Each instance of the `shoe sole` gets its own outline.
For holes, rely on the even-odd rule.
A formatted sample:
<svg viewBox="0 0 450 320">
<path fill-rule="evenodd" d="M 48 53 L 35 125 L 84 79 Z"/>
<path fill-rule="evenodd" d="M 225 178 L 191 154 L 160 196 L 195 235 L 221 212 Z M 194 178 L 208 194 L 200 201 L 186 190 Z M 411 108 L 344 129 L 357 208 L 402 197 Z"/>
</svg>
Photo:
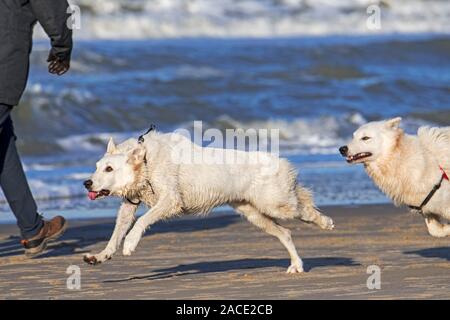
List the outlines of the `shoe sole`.
<svg viewBox="0 0 450 320">
<path fill-rule="evenodd" d="M 32 258 L 37 256 L 43 253 L 47 247 L 48 243 L 51 241 L 57 240 L 59 237 L 63 235 L 66 230 L 68 225 L 68 224 L 67 220 L 65 222 L 61 229 L 56 233 L 50 237 L 44 239 L 40 245 L 34 248 L 25 250 L 25 256 L 29 258 Z"/>
</svg>

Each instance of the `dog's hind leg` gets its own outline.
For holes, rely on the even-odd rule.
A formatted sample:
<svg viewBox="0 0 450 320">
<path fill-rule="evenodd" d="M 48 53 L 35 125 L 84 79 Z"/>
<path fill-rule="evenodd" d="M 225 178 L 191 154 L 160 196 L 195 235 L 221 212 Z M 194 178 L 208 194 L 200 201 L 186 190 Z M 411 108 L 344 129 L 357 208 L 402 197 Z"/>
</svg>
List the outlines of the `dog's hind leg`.
<svg viewBox="0 0 450 320">
<path fill-rule="evenodd" d="M 301 259 L 298 254 L 292 239 L 290 230 L 286 229 L 275 222 L 275 221 L 261 213 L 254 207 L 250 204 L 246 203 L 238 204 L 232 206 L 236 211 L 245 216 L 248 220 L 250 222 L 267 233 L 278 238 L 287 250 L 289 253 L 291 260 L 291 264 L 286 273 L 299 273 L 303 272 L 303 263 Z"/>
<path fill-rule="evenodd" d="M 299 218 L 303 221 L 308 223 L 312 223 L 316 225 L 325 230 L 330 230 L 334 229 L 334 224 L 333 220 L 329 217 L 324 215 L 319 211 L 317 209 L 314 203 L 313 197 L 311 191 L 297 184 L 296 190 L 298 202 L 299 214 Z"/>
<path fill-rule="evenodd" d="M 441 223 L 439 217 L 435 215 L 430 215 L 425 218 L 425 220 L 429 234 L 433 236 L 434 237 L 443 237 L 450 236 L 450 225 Z"/>
<path fill-rule="evenodd" d="M 106 247 L 103 251 L 98 254 L 94 255 L 88 254 L 84 256 L 84 261 L 90 264 L 97 264 L 105 261 L 110 259 L 115 253 L 119 248 L 121 243 L 132 224 L 134 220 L 134 216 L 138 206 L 130 203 L 128 201 L 124 201 L 121 205 L 116 219 L 116 223 L 114 231 Z"/>
</svg>

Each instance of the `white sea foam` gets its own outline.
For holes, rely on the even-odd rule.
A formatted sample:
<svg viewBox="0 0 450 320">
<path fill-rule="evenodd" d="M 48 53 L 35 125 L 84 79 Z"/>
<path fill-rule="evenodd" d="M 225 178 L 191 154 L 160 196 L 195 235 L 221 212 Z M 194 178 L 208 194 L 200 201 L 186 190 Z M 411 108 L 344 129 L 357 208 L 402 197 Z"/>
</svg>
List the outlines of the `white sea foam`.
<svg viewBox="0 0 450 320">
<path fill-rule="evenodd" d="M 67 151 L 77 152 L 80 151 L 98 151 L 102 150 L 106 148 L 106 144 L 110 137 L 114 138 L 117 141 L 122 141 L 127 139 L 134 135 L 135 136 L 139 135 L 136 133 L 96 133 L 94 134 L 90 134 L 74 135 L 63 138 L 57 139 L 57 144 L 62 148 Z"/>
<path fill-rule="evenodd" d="M 81 180 L 85 180 L 91 176 L 92 174 L 92 172 L 84 172 L 80 173 L 75 173 L 66 175 L 65 178 L 68 179 Z"/>
<path fill-rule="evenodd" d="M 105 0 L 101 1 L 81 0 L 70 0 L 71 3 L 81 6 L 82 14 L 81 30 L 76 30 L 76 35 L 81 38 L 106 38 L 121 39 L 195 37 L 201 36 L 214 37 L 266 37 L 312 35 L 343 34 L 404 33 L 434 32 L 449 33 L 450 2 L 437 0 L 385 0 L 381 1 L 365 0 L 163 0 Z M 381 30 L 369 30 L 366 25 L 368 16 L 366 9 L 374 3 L 381 3 Z M 38 33 L 42 36 L 42 30 Z"/>
<path fill-rule="evenodd" d="M 342 131 L 355 128 L 366 122 L 362 115 L 357 113 L 341 117 L 327 116 L 315 118 L 277 119 L 260 120 L 254 121 L 241 121 L 225 116 L 220 117 L 215 123 L 226 128 L 257 129 L 275 129 L 279 130 L 280 146 L 280 150 L 284 155 L 297 154 L 332 154 L 336 153 L 336 147 L 342 145 L 348 137 L 342 135 Z"/>
<path fill-rule="evenodd" d="M 57 168 L 57 166 L 53 164 L 46 164 L 32 163 L 34 164 L 23 165 L 25 171 L 31 171 L 29 170 L 40 171 L 51 171 Z"/>
</svg>

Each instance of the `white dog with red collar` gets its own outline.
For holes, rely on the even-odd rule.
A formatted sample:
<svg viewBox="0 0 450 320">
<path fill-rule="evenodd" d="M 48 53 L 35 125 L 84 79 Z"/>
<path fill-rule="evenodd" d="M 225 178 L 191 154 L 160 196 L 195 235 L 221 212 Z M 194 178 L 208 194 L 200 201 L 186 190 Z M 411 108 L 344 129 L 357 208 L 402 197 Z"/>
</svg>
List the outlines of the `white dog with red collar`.
<svg viewBox="0 0 450 320">
<path fill-rule="evenodd" d="M 400 127 L 401 118 L 396 118 L 391 120 L 374 122 L 363 125 L 354 133 L 352 141 L 346 146 L 340 148 L 341 153 L 349 163 L 362 163 L 369 175 L 379 187 L 384 192 L 398 205 L 406 205 L 423 215 L 430 234 L 436 237 L 450 236 L 450 224 L 442 223 L 442 219 L 450 220 L 450 185 L 448 173 L 450 173 L 450 127 L 439 128 L 423 127 L 418 130 L 418 136 L 406 135 Z"/>
</svg>

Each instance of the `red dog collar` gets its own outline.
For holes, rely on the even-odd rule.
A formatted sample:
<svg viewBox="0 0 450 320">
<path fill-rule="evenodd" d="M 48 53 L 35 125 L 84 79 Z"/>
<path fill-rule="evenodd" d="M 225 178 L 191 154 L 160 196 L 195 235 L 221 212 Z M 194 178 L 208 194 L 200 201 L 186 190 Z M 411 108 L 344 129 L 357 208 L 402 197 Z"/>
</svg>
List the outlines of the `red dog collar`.
<svg viewBox="0 0 450 320">
<path fill-rule="evenodd" d="M 442 172 L 442 175 L 443 179 L 448 180 L 446 181 L 450 181 L 449 177 L 445 171 L 440 165 L 439 167 Z"/>
</svg>

